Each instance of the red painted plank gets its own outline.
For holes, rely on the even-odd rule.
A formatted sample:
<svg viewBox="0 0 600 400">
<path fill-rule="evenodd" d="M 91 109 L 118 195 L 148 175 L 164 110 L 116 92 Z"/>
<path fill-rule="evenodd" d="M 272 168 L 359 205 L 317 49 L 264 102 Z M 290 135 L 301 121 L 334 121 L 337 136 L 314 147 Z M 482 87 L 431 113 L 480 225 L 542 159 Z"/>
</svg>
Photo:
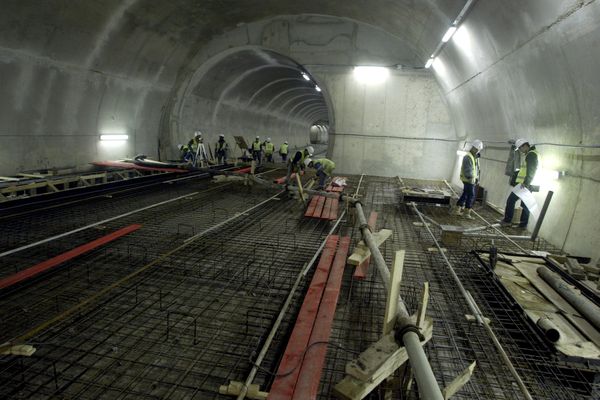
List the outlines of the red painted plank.
<svg viewBox="0 0 600 400">
<path fill-rule="evenodd" d="M 340 246 L 336 253 L 327 283 L 308 344 L 309 348 L 304 357 L 297 382 L 292 399 L 297 400 L 303 400 L 316 399 L 326 355 L 327 349 L 327 344 L 323 343 L 329 341 L 332 326 L 342 281 L 342 278 L 350 244 L 350 237 L 342 237 L 340 241 Z"/>
<path fill-rule="evenodd" d="M 285 177 L 281 177 L 274 180 L 275 183 L 280 184 L 284 184 L 285 182 L 285 178 L 287 177 L 283 176 Z M 290 180 L 294 180 L 296 175 L 295 173 L 292 173 L 290 177 Z"/>
<path fill-rule="evenodd" d="M 185 169 L 155 167 L 151 167 L 143 166 L 132 163 L 125 162 L 119 161 L 98 161 L 91 164 L 99 166 L 115 167 L 127 169 L 148 170 L 155 171 L 168 172 L 183 173 L 187 173 L 190 171 Z"/>
<path fill-rule="evenodd" d="M 304 215 L 306 217 L 312 217 L 316 207 L 318 199 L 318 196 L 314 196 L 311 200 Z"/>
<path fill-rule="evenodd" d="M 353 277 L 354 280 L 364 280 L 366 277 L 369 265 L 370 265 L 370 256 L 362 263 L 357 266 L 354 272 Z M 369 217 L 368 224 L 372 231 L 376 226 L 376 221 L 378 216 L 378 212 L 372 211 Z"/>
<path fill-rule="evenodd" d="M 333 199 L 328 219 L 333 220 L 337 219 L 339 204 L 339 200 L 337 199 Z"/>
<path fill-rule="evenodd" d="M 243 167 L 245 168 L 241 168 L 234 171 L 232 171 L 236 173 L 243 174 L 250 173 L 251 171 L 251 167 Z"/>
<path fill-rule="evenodd" d="M 3 289 L 31 278 L 38 274 L 46 271 L 74 258 L 112 241 L 120 237 L 128 234 L 139 229 L 143 225 L 133 224 L 88 243 L 61 254 L 36 265 L 20 271 L 17 273 L 0 280 L 0 289 Z"/>
<path fill-rule="evenodd" d="M 303 357 L 306 348 L 312 331 L 317 313 L 328 278 L 339 238 L 337 235 L 332 235 L 328 239 L 314 274 L 312 281 L 300 310 L 293 330 L 289 340 L 284 354 L 278 368 L 277 373 L 278 377 L 275 378 L 268 395 L 269 400 L 289 400 L 293 394 L 300 370 L 299 366 Z"/>
<path fill-rule="evenodd" d="M 314 212 L 312 216 L 315 218 L 321 218 L 321 216 L 325 202 L 325 199 L 327 199 L 323 196 L 318 196 L 317 195 L 318 199 L 317 205 Z"/>
</svg>

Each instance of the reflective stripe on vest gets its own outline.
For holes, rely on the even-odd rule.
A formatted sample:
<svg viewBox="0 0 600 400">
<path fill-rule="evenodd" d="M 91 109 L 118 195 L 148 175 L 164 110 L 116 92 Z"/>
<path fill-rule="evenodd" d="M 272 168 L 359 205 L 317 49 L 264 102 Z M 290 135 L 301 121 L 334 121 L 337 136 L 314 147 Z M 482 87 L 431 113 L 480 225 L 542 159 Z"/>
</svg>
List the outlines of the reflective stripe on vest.
<svg viewBox="0 0 600 400">
<path fill-rule="evenodd" d="M 328 159 L 316 159 L 318 160 L 314 160 L 314 164 L 319 163 L 322 165 L 324 173 L 329 176 L 330 176 L 335 168 L 335 163 L 332 161 Z"/>
<path fill-rule="evenodd" d="M 541 162 L 539 153 L 535 150 L 529 150 L 521 160 L 521 167 L 519 171 L 515 182 L 518 184 L 524 182 L 527 175 L 527 164 L 526 159 L 528 154 L 530 153 L 534 153 L 537 155 L 538 161 L 538 170 L 540 167 Z"/>
<path fill-rule="evenodd" d="M 468 152 L 467 155 L 470 159 L 472 164 L 473 175 L 471 179 L 469 179 L 464 176 L 464 172 L 461 165 L 461 170 L 460 177 L 461 181 L 465 183 L 469 183 L 474 184 L 478 178 L 478 164 L 476 159 L 471 152 Z"/>
</svg>

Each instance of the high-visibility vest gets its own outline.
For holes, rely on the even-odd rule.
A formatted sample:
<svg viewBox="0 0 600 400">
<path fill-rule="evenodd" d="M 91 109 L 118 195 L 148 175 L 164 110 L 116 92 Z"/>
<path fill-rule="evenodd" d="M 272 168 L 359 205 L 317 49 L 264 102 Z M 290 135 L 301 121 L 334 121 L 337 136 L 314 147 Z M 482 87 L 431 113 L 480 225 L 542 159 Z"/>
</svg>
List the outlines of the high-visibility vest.
<svg viewBox="0 0 600 400">
<path fill-rule="evenodd" d="M 261 149 L 261 143 L 258 141 L 254 141 L 252 145 L 254 147 L 252 147 L 254 151 L 260 151 Z"/>
<path fill-rule="evenodd" d="M 526 159 L 528 154 L 532 152 L 536 154 L 538 158 L 538 170 L 540 167 L 541 161 L 539 153 L 534 149 L 530 149 L 527 154 L 523 157 L 521 159 L 521 167 L 518 173 L 517 177 L 515 181 L 518 185 L 519 184 L 524 182 L 527 175 L 527 164 Z"/>
<path fill-rule="evenodd" d="M 288 144 L 282 144 L 280 148 L 280 154 L 288 154 Z"/>
<path fill-rule="evenodd" d="M 479 168 L 478 161 L 475 157 L 471 152 L 469 152 L 465 155 L 469 157 L 472 164 L 473 174 L 472 178 L 470 179 L 465 176 L 462 167 L 461 168 L 460 178 L 462 182 L 474 184 L 478 178 L 478 170 Z"/>
<path fill-rule="evenodd" d="M 323 171 L 326 175 L 331 176 L 332 173 L 335 168 L 335 163 L 331 160 L 324 158 L 323 159 L 319 159 L 313 160 L 314 164 L 318 163 L 322 165 Z"/>
<path fill-rule="evenodd" d="M 217 151 L 224 150 L 228 147 L 226 142 L 224 141 L 217 141 L 215 148 Z"/>
<path fill-rule="evenodd" d="M 274 144 L 270 142 L 267 142 L 265 145 L 265 153 L 268 154 L 272 154 L 274 151 Z"/>
</svg>

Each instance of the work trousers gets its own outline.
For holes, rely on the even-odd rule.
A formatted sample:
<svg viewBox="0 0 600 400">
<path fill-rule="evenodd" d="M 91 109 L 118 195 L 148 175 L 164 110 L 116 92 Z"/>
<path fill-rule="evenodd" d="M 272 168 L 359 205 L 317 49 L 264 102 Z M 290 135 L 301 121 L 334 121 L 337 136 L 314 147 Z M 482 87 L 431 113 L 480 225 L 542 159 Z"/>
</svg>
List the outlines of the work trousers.
<svg viewBox="0 0 600 400">
<path fill-rule="evenodd" d="M 226 150 L 217 150 L 217 159 L 219 164 L 225 164 L 226 160 Z"/>
<path fill-rule="evenodd" d="M 265 154 L 266 156 L 266 162 L 273 163 L 273 154 L 271 153 L 267 153 Z"/>
<path fill-rule="evenodd" d="M 316 175 L 318 176 L 319 180 L 318 190 L 319 189 L 323 189 L 325 184 L 326 178 L 327 180 L 327 175 L 322 170 L 318 170 Z"/>
<path fill-rule="evenodd" d="M 259 150 L 252 150 L 253 158 L 259 164 L 261 164 L 261 151 Z"/>
<path fill-rule="evenodd" d="M 457 203 L 457 206 L 464 207 L 468 209 L 472 208 L 473 204 L 475 200 L 475 185 L 470 183 L 463 182 L 464 186 L 463 192 Z"/>
<path fill-rule="evenodd" d="M 286 162 L 287 158 L 287 153 L 283 153 L 285 154 L 281 154 L 282 161 L 285 162 Z"/>
<path fill-rule="evenodd" d="M 508 198 L 506 203 L 504 221 L 509 223 L 512 221 L 514 213 L 516 201 L 520 199 L 515 193 L 511 192 Z M 519 227 L 527 227 L 529 215 L 530 213 L 528 209 L 523 201 L 521 201 L 522 212 L 520 219 Z"/>
</svg>

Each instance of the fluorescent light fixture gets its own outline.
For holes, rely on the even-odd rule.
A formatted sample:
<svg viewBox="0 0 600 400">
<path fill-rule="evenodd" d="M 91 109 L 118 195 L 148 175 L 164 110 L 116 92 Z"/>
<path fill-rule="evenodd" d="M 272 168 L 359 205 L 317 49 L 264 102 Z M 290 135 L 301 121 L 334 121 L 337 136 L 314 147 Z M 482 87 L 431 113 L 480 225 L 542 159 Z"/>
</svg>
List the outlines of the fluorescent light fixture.
<svg viewBox="0 0 600 400">
<path fill-rule="evenodd" d="M 430 68 L 434 61 L 434 58 L 429 58 L 425 65 L 426 70 L 427 69 Z"/>
<path fill-rule="evenodd" d="M 542 169 L 538 169 L 532 182 L 531 181 L 531 185 L 538 186 L 545 188 L 551 187 L 554 181 L 558 180 L 561 176 L 561 172 L 559 171 Z M 564 171 L 562 175 L 564 176 Z"/>
<path fill-rule="evenodd" d="M 457 27 L 455 26 L 451 26 L 444 35 L 442 39 L 442 42 L 445 43 L 449 41 L 457 30 Z"/>
<path fill-rule="evenodd" d="M 321 88 L 317 85 L 315 87 L 316 91 L 321 92 Z"/>
<path fill-rule="evenodd" d="M 303 78 L 307 81 L 310 81 L 310 78 L 306 73 L 302 72 L 301 74 Z"/>
<path fill-rule="evenodd" d="M 389 74 L 389 69 L 385 67 L 369 66 L 356 66 L 353 72 L 356 79 L 360 82 L 372 84 L 376 83 L 380 83 L 384 81 L 388 78 Z"/>
<path fill-rule="evenodd" d="M 124 134 L 104 134 L 100 135 L 100 140 L 103 141 L 124 141 L 128 140 L 128 135 Z"/>
</svg>

